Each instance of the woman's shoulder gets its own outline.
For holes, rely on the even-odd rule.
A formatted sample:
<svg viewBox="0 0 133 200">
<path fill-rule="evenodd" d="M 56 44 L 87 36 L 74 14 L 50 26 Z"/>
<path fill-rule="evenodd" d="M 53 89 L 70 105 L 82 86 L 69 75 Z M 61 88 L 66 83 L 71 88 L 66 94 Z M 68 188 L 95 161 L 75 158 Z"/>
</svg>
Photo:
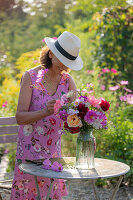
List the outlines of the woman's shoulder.
<svg viewBox="0 0 133 200">
<path fill-rule="evenodd" d="M 31 81 L 35 79 L 38 72 L 41 68 L 40 64 L 39 66 L 33 67 L 35 68 L 30 68 L 30 69 L 25 71 L 22 76 L 21 80 L 22 83 L 22 79 L 24 81 L 32 82 Z"/>
<path fill-rule="evenodd" d="M 71 74 L 67 72 L 64 72 L 63 74 L 64 78 L 69 80 L 70 81 L 74 81 L 74 80 Z"/>
</svg>

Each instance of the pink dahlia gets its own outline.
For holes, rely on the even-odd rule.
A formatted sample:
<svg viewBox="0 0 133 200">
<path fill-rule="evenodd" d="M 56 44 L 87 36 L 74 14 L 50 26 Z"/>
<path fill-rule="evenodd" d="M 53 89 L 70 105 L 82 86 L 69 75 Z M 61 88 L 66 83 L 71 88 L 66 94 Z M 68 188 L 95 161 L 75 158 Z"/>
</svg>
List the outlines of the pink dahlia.
<svg viewBox="0 0 133 200">
<path fill-rule="evenodd" d="M 97 117 L 96 111 L 90 110 L 89 110 L 84 117 L 84 119 L 88 124 L 92 124 L 94 122 Z"/>
</svg>

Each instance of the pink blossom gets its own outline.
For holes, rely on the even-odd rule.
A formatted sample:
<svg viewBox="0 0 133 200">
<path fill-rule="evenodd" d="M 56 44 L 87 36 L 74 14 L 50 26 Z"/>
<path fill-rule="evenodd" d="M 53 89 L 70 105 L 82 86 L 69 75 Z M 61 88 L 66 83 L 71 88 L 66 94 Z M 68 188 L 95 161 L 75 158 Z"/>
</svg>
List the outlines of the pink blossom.
<svg viewBox="0 0 133 200">
<path fill-rule="evenodd" d="M 88 124 L 92 124 L 93 122 L 93 120 L 94 122 L 97 117 L 96 112 L 97 111 L 89 110 L 84 117 L 84 119 Z"/>
<path fill-rule="evenodd" d="M 42 165 L 43 168 L 48 170 L 49 169 L 51 168 L 51 161 L 49 159 L 45 159 L 43 163 L 43 167 Z"/>
<path fill-rule="evenodd" d="M 38 60 L 34 60 L 33 62 L 34 64 L 38 63 Z"/>
<path fill-rule="evenodd" d="M 55 171 L 59 172 L 63 170 L 63 166 L 59 163 L 56 161 L 52 164 L 51 168 L 54 172 Z"/>
<path fill-rule="evenodd" d="M 54 40 L 57 40 L 57 37 L 53 37 Z"/>
<path fill-rule="evenodd" d="M 7 107 L 8 102 L 6 100 L 2 105 L 3 108 Z"/>
<path fill-rule="evenodd" d="M 128 92 L 131 93 L 133 91 L 125 87 L 123 89 Z"/>
<path fill-rule="evenodd" d="M 109 90 L 114 91 L 118 90 L 120 87 L 121 86 L 115 85 L 117 86 L 110 87 Z"/>
<path fill-rule="evenodd" d="M 88 102 L 93 106 L 97 108 L 101 107 L 100 106 L 99 103 L 100 105 L 101 99 L 97 99 L 93 96 L 88 96 L 87 99 Z"/>
<path fill-rule="evenodd" d="M 7 149 L 5 149 L 4 154 L 8 154 L 9 152 L 9 150 Z"/>
<path fill-rule="evenodd" d="M 63 110 L 60 110 L 59 113 L 60 118 L 65 121 L 67 120 L 67 116 L 68 116 L 67 112 L 64 108 Z"/>
<path fill-rule="evenodd" d="M 64 100 L 62 98 L 61 100 L 60 99 L 56 100 L 56 103 L 54 105 L 54 113 L 57 114 L 62 106 L 64 105 Z"/>
<path fill-rule="evenodd" d="M 90 94 L 94 92 L 95 91 L 91 90 L 86 93 Z"/>
<path fill-rule="evenodd" d="M 90 74 L 94 73 L 94 70 L 89 70 L 87 71 L 89 75 Z"/>
<path fill-rule="evenodd" d="M 133 94 L 129 95 L 127 95 L 127 101 L 129 104 L 133 104 Z"/>
<path fill-rule="evenodd" d="M 45 43 L 45 39 L 46 38 L 42 39 L 42 42 Z"/>
<path fill-rule="evenodd" d="M 128 81 L 120 81 L 120 84 L 123 85 L 128 85 Z"/>
<path fill-rule="evenodd" d="M 126 96 L 120 96 L 119 99 L 120 97 L 120 101 L 126 101 Z"/>
<path fill-rule="evenodd" d="M 93 87 L 93 84 L 92 83 L 88 84 L 87 82 L 86 86 L 89 87 Z"/>
<path fill-rule="evenodd" d="M 106 68 L 102 69 L 102 72 L 105 73 L 109 73 L 110 71 L 110 69 Z"/>
<path fill-rule="evenodd" d="M 61 96 L 62 105 L 68 103 L 69 101 L 69 97 L 68 99 L 67 94 L 65 94 Z"/>
<path fill-rule="evenodd" d="M 102 112 L 97 112 L 97 118 L 98 116 L 99 120 L 101 120 L 102 129 L 103 127 L 104 129 L 107 124 L 107 119 L 106 115 Z"/>
<path fill-rule="evenodd" d="M 116 72 L 117 74 L 117 70 L 113 68 L 112 67 L 111 72 L 115 74 Z"/>
<path fill-rule="evenodd" d="M 101 85 L 101 90 L 105 91 L 103 90 L 105 90 L 105 85 Z"/>
<path fill-rule="evenodd" d="M 133 104 L 133 94 L 127 94 L 129 95 L 121 96 L 120 97 L 121 102 L 122 101 L 126 101 L 130 104 Z"/>
<path fill-rule="evenodd" d="M 89 110 L 86 114 L 84 118 L 85 121 L 89 124 L 93 126 L 93 128 L 98 129 L 102 128 L 106 128 L 107 123 L 107 119 L 106 115 L 102 112 L 95 111 L 93 110 Z"/>
</svg>

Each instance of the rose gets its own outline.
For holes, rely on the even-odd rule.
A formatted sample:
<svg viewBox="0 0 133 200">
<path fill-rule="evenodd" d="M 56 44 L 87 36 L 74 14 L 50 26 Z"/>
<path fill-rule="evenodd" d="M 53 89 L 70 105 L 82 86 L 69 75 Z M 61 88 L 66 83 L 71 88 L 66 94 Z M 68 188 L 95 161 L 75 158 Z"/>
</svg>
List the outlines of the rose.
<svg viewBox="0 0 133 200">
<path fill-rule="evenodd" d="M 101 100 L 100 107 L 101 107 L 103 111 L 105 111 L 109 110 L 110 105 L 109 102 L 108 102 L 105 100 Z"/>
<path fill-rule="evenodd" d="M 72 134 L 79 133 L 80 131 L 80 127 L 69 127 L 67 123 L 68 122 L 64 122 L 64 129 L 67 130 Z"/>
<path fill-rule="evenodd" d="M 71 127 L 81 127 L 82 125 L 82 123 L 78 116 L 75 114 L 71 114 L 73 115 L 68 115 L 67 120 L 68 126 Z"/>
<path fill-rule="evenodd" d="M 84 106 L 86 105 L 81 103 L 75 108 L 77 108 L 79 112 L 78 115 L 80 118 L 81 116 L 82 120 L 88 111 L 89 110 L 88 107 Z"/>
</svg>

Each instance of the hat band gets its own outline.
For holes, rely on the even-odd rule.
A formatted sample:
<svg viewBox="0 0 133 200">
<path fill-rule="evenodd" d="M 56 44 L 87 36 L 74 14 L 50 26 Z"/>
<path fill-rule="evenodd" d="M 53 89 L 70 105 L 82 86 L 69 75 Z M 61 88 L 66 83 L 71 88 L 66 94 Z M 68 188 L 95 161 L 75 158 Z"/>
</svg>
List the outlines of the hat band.
<svg viewBox="0 0 133 200">
<path fill-rule="evenodd" d="M 62 55 L 71 60 L 74 60 L 78 57 L 73 56 L 67 52 L 62 48 L 57 40 L 56 39 L 55 45 L 57 49 Z"/>
</svg>

